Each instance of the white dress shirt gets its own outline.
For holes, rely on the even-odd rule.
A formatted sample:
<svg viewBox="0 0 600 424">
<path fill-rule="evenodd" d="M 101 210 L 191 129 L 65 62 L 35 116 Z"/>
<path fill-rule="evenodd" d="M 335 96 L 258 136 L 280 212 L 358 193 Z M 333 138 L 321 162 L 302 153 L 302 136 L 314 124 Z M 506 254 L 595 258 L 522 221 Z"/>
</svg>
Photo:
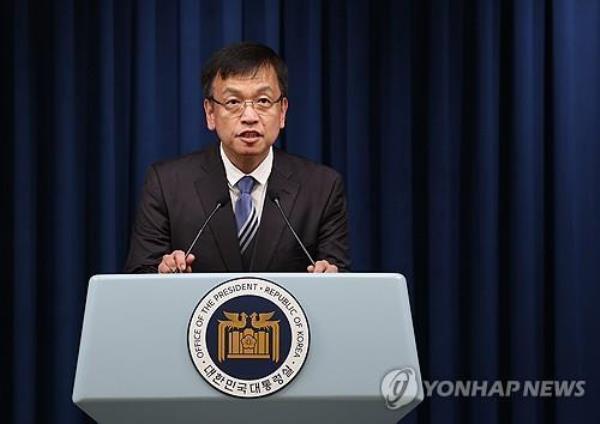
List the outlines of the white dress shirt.
<svg viewBox="0 0 600 424">
<path fill-rule="evenodd" d="M 267 183 L 272 169 L 273 161 L 273 150 L 271 146 L 267 156 L 256 169 L 249 174 L 245 174 L 234 165 L 229 159 L 223 149 L 222 143 L 220 145 L 220 152 L 221 158 L 224 164 L 231 202 L 231 207 L 235 209 L 235 205 L 240 196 L 240 191 L 236 184 L 243 177 L 247 175 L 252 176 L 255 180 L 251 195 L 258 217 L 258 223 L 260 224 L 265 199 L 267 190 Z"/>
</svg>

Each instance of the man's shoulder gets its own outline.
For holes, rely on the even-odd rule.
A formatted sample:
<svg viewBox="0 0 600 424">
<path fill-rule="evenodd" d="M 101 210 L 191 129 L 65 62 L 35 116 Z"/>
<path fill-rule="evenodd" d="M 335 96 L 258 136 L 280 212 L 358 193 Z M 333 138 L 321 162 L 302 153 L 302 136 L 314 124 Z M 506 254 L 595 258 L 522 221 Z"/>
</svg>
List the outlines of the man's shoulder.
<svg viewBox="0 0 600 424">
<path fill-rule="evenodd" d="M 279 171 L 288 174 L 292 174 L 298 177 L 313 179 L 317 181 L 342 179 L 338 171 L 330 167 L 300 156 L 286 152 L 278 148 L 274 148 L 274 167 Z"/>
<path fill-rule="evenodd" d="M 159 176 L 168 176 L 176 174 L 180 175 L 184 175 L 188 173 L 195 175 L 202 170 L 207 172 L 215 166 L 219 166 L 217 145 L 210 145 L 197 150 L 193 151 L 184 155 L 173 158 L 165 159 L 154 162 L 150 166 Z"/>
</svg>

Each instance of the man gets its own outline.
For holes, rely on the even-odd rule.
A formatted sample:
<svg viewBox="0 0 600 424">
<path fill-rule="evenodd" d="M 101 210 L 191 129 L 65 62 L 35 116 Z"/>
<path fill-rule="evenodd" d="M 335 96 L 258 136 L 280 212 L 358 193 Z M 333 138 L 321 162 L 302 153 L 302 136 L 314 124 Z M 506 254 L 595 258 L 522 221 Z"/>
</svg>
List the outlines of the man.
<svg viewBox="0 0 600 424">
<path fill-rule="evenodd" d="M 262 44 L 242 43 L 227 47 L 214 54 L 203 70 L 204 109 L 208 128 L 218 134 L 219 144 L 174 160 L 156 163 L 148 170 L 138 212 L 132 233 L 130 250 L 125 268 L 125 272 L 230 272 L 253 271 L 276 272 L 334 272 L 347 270 L 349 266 L 346 202 L 340 175 L 331 169 L 291 155 L 272 147 L 285 123 L 288 107 L 286 65 L 274 51 Z M 278 199 L 291 224 L 316 262 L 313 266 L 289 230 L 273 198 Z M 184 253 L 192 243 L 199 228 L 217 204 L 224 199 L 231 200 L 216 212 L 188 257 Z"/>
</svg>

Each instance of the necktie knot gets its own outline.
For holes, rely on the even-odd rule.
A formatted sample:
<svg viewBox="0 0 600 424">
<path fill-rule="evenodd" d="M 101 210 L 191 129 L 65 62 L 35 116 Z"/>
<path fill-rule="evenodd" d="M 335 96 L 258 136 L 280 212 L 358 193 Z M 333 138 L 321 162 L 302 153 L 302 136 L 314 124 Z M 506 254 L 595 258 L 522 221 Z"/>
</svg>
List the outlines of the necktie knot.
<svg viewBox="0 0 600 424">
<path fill-rule="evenodd" d="M 253 177 L 251 176 L 243 176 L 237 183 L 237 185 L 242 195 L 243 194 L 250 194 L 253 188 L 255 181 Z"/>
</svg>

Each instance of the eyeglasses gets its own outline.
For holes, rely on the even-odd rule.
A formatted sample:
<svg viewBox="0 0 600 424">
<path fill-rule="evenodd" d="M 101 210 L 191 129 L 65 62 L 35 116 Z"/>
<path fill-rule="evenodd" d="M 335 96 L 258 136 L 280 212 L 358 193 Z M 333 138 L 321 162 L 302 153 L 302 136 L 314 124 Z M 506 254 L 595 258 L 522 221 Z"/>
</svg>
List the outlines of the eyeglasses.
<svg viewBox="0 0 600 424">
<path fill-rule="evenodd" d="M 242 115 L 246 105 L 251 104 L 257 113 L 263 115 L 268 115 L 272 110 L 273 106 L 284 98 L 283 93 L 277 100 L 271 100 L 269 97 L 263 96 L 256 99 L 248 100 L 243 100 L 235 98 L 231 98 L 223 102 L 218 101 L 212 96 L 208 97 L 209 100 L 221 106 L 229 113 L 235 116 L 239 116 Z"/>
</svg>

